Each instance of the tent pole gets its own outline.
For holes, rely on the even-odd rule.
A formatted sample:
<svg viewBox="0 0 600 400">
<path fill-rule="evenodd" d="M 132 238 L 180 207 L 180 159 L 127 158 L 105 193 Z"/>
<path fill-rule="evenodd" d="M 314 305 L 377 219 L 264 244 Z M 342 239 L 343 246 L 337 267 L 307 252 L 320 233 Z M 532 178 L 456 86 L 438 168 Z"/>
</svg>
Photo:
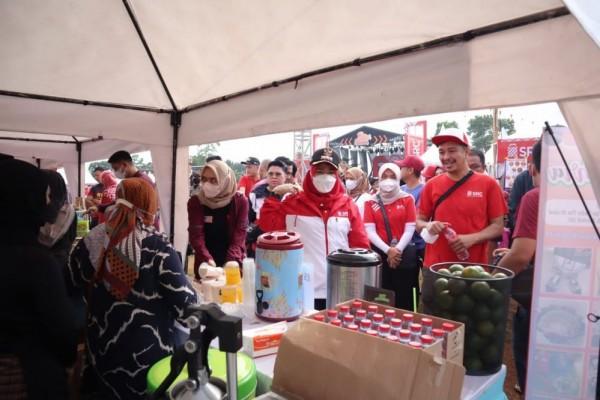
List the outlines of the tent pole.
<svg viewBox="0 0 600 400">
<path fill-rule="evenodd" d="M 177 111 L 171 112 L 171 125 L 173 128 L 172 157 L 172 170 L 171 193 L 170 218 L 170 239 L 171 243 L 174 243 L 175 225 L 175 198 L 177 166 L 177 158 L 178 138 L 179 128 L 181 125 L 182 113 Z"/>
<path fill-rule="evenodd" d="M 77 156 L 77 157 L 78 181 L 77 189 L 78 197 L 81 197 L 81 175 L 82 149 L 82 143 L 78 141 L 76 144 Z"/>
</svg>

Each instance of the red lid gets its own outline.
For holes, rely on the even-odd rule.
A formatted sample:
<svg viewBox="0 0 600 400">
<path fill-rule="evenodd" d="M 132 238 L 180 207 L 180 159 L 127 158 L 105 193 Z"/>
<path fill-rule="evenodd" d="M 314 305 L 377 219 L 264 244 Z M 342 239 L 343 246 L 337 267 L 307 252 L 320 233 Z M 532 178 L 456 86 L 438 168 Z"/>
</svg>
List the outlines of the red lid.
<svg viewBox="0 0 600 400">
<path fill-rule="evenodd" d="M 372 321 L 368 319 L 364 319 L 360 321 L 360 326 L 363 327 L 370 327 L 372 322 Z"/>
<path fill-rule="evenodd" d="M 399 340 L 400 339 L 396 336 L 394 335 L 390 335 L 386 337 L 388 338 L 387 339 L 393 342 L 398 342 Z"/>
<path fill-rule="evenodd" d="M 432 329 L 432 335 L 437 338 L 440 338 L 444 336 L 444 331 L 441 329 L 439 329 L 435 328 L 437 329 Z"/>
<path fill-rule="evenodd" d="M 331 324 L 335 326 L 341 326 L 341 320 L 337 319 L 335 319 L 331 321 Z"/>
<path fill-rule="evenodd" d="M 378 322 L 382 322 L 384 318 L 385 317 L 381 314 L 374 314 L 372 318 L 374 320 L 372 321 Z"/>
<path fill-rule="evenodd" d="M 421 332 L 422 328 L 421 324 L 415 323 L 413 323 L 410 327 L 410 331 L 413 332 Z"/>
<path fill-rule="evenodd" d="M 397 318 L 392 318 L 390 321 L 391 326 L 396 327 L 398 327 L 402 325 L 402 320 L 401 320 Z"/>
<path fill-rule="evenodd" d="M 368 311 L 371 312 L 377 312 L 378 310 L 378 306 L 374 305 L 369 305 L 368 307 Z"/>
<path fill-rule="evenodd" d="M 432 326 L 433 324 L 433 320 L 429 318 L 422 318 L 421 320 L 421 324 L 425 326 Z"/>
<path fill-rule="evenodd" d="M 421 342 L 428 345 L 433 343 L 434 342 L 434 338 L 432 336 L 428 335 L 421 335 Z"/>
<path fill-rule="evenodd" d="M 372 336 L 378 336 L 378 332 L 374 330 L 369 329 L 369 330 L 366 331 L 366 334 Z"/>
<path fill-rule="evenodd" d="M 350 314 L 348 314 L 343 317 L 344 322 L 353 322 L 354 318 L 354 316 Z"/>
<path fill-rule="evenodd" d="M 345 313 L 349 312 L 350 308 L 348 305 L 343 305 L 339 307 L 339 311 L 341 312 L 345 312 Z"/>
<path fill-rule="evenodd" d="M 422 349 L 422 344 L 420 342 L 416 342 L 412 341 L 410 343 L 409 341 L 409 346 L 410 346 L 417 349 Z"/>
<path fill-rule="evenodd" d="M 262 249 L 279 250 L 290 250 L 303 248 L 303 244 L 300 240 L 300 235 L 295 232 L 275 231 L 262 234 L 257 241 L 257 247 Z"/>
<path fill-rule="evenodd" d="M 316 314 L 313 318 L 318 321 L 323 322 L 325 318 L 324 315 L 320 314 Z"/>
<path fill-rule="evenodd" d="M 395 310 L 390 309 L 386 309 L 384 312 L 385 316 L 394 318 L 396 314 Z"/>
<path fill-rule="evenodd" d="M 336 318 L 338 314 L 337 310 L 327 310 L 327 316 L 331 318 Z"/>
<path fill-rule="evenodd" d="M 450 332 L 454 330 L 455 329 L 455 325 L 451 323 L 443 323 L 442 325 L 442 329 L 447 332 Z"/>
<path fill-rule="evenodd" d="M 401 338 L 405 338 L 410 337 L 410 331 L 405 329 L 403 329 L 399 331 L 399 334 Z"/>
<path fill-rule="evenodd" d="M 367 311 L 363 309 L 360 309 L 356 311 L 356 316 L 365 317 L 367 313 Z"/>
<path fill-rule="evenodd" d="M 362 302 L 360 301 L 353 301 L 352 304 L 352 308 L 356 309 L 357 308 L 362 308 Z"/>
<path fill-rule="evenodd" d="M 355 324 L 351 324 L 349 325 L 348 325 L 347 329 L 354 331 L 356 331 L 360 328 Z"/>
<path fill-rule="evenodd" d="M 390 329 L 391 329 L 390 325 L 386 324 L 381 324 L 379 327 L 379 331 L 385 333 L 389 333 Z"/>
<path fill-rule="evenodd" d="M 414 315 L 409 313 L 405 313 L 401 315 L 403 320 L 407 320 L 412 321 L 414 319 Z"/>
</svg>

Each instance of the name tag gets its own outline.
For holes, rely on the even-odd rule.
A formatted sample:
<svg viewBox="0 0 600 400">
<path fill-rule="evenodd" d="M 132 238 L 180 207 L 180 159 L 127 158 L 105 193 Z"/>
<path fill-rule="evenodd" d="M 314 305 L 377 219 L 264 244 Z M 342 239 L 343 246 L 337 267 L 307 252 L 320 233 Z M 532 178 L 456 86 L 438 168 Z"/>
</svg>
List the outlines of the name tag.
<svg viewBox="0 0 600 400">
<path fill-rule="evenodd" d="M 204 218 L 204 222 L 207 223 L 213 223 L 213 216 L 205 216 Z"/>
</svg>

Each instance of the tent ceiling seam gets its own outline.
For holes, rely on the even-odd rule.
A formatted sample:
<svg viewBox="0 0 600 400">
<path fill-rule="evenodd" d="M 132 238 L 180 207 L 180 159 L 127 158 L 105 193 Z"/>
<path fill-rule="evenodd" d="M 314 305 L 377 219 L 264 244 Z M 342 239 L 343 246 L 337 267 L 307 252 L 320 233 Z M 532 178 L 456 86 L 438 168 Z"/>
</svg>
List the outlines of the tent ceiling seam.
<svg viewBox="0 0 600 400">
<path fill-rule="evenodd" d="M 566 7 L 560 7 L 555 9 L 549 10 L 510 20 L 497 23 L 483 27 L 466 31 L 465 32 L 394 50 L 363 58 L 357 58 L 351 61 L 311 71 L 298 75 L 269 83 L 209 100 L 185 107 L 182 112 L 186 113 L 198 109 L 203 108 L 268 89 L 275 88 L 288 83 L 294 83 L 294 89 L 296 89 L 300 80 L 321 75 L 340 70 L 355 67 L 359 67 L 365 64 L 410 54 L 446 45 L 470 41 L 475 38 L 560 17 L 571 14 Z"/>
</svg>

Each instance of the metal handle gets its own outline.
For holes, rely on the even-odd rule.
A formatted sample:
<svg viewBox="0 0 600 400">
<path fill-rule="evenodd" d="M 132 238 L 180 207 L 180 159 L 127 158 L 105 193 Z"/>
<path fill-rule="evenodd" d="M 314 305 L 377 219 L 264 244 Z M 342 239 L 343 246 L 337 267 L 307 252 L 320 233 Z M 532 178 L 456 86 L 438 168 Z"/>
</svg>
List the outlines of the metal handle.
<svg viewBox="0 0 600 400">
<path fill-rule="evenodd" d="M 227 390 L 227 398 L 230 400 L 237 400 L 238 397 L 237 392 L 238 385 L 237 380 L 237 353 L 226 353 L 226 368 Z"/>
</svg>

